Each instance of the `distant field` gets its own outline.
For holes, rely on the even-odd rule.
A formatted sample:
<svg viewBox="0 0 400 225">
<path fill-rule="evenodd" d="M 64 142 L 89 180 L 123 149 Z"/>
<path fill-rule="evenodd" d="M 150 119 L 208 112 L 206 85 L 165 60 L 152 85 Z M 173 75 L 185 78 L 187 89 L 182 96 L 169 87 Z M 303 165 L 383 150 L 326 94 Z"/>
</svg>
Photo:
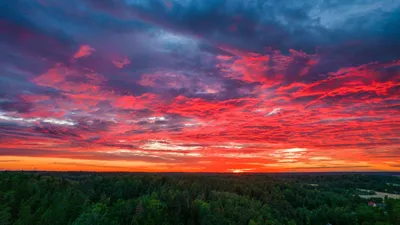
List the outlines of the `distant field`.
<svg viewBox="0 0 400 225">
<path fill-rule="evenodd" d="M 389 197 L 387 198 L 400 199 L 400 194 L 393 194 L 389 193 L 381 192 L 374 191 L 375 192 L 375 195 L 358 195 L 362 198 L 368 199 L 369 198 L 380 198 L 384 199 L 386 195 L 387 196 Z M 373 191 L 373 190 L 362 189 L 358 189 L 358 190 L 363 191 Z"/>
</svg>

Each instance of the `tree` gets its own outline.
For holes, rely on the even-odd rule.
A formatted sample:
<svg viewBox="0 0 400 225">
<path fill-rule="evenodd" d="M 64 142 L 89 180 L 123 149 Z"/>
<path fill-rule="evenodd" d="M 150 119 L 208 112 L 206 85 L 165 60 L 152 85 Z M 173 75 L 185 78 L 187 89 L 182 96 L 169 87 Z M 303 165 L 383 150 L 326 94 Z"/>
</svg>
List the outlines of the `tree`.
<svg viewBox="0 0 400 225">
<path fill-rule="evenodd" d="M 0 210 L 0 225 L 11 225 L 11 212 L 10 214 L 11 208 L 9 207 L 1 207 Z"/>
<path fill-rule="evenodd" d="M 101 203 L 97 203 L 91 207 L 86 211 L 79 216 L 73 223 L 73 225 L 111 225 L 118 224 L 114 221 L 111 221 L 108 217 L 107 207 L 105 204 Z"/>
<path fill-rule="evenodd" d="M 259 223 L 258 223 L 252 219 L 251 219 L 248 224 L 249 225 L 259 225 Z"/>
</svg>

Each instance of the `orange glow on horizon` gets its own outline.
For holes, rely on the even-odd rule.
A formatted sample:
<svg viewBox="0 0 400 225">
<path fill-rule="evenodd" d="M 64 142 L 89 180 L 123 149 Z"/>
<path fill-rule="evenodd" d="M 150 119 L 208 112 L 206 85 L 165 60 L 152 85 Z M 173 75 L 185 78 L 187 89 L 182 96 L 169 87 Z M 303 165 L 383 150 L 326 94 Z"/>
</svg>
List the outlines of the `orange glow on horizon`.
<svg viewBox="0 0 400 225">
<path fill-rule="evenodd" d="M 30 171 L 34 170 L 53 171 L 85 171 L 108 172 L 221 172 L 242 173 L 263 172 L 267 173 L 280 172 L 327 172 L 332 171 L 342 172 L 383 171 L 395 171 L 392 166 L 395 161 L 387 163 L 383 163 L 373 167 L 358 167 L 356 163 L 351 166 L 347 166 L 335 168 L 331 167 L 321 167 L 315 166 L 315 168 L 307 166 L 299 166 L 294 168 L 288 167 L 279 167 L 279 165 L 273 165 L 262 167 L 245 168 L 246 164 L 240 163 L 237 164 L 231 163 L 226 164 L 226 166 L 214 165 L 211 164 L 199 166 L 177 166 L 172 164 L 162 163 L 151 163 L 143 161 L 118 161 L 96 160 L 89 160 L 62 158 L 47 158 L 25 157 L 0 157 L 0 170 L 23 170 Z M 233 165 L 237 165 L 235 169 L 228 168 Z"/>
</svg>

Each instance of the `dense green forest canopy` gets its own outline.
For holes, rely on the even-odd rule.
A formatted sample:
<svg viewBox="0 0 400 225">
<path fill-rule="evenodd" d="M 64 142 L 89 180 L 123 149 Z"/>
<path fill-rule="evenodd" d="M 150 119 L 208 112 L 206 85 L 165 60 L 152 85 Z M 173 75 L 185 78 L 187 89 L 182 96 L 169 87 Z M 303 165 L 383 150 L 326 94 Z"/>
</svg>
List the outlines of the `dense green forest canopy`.
<svg viewBox="0 0 400 225">
<path fill-rule="evenodd" d="M 205 225 L 229 225 L 233 224 L 250 225 L 272 224 L 277 225 L 323 225 L 327 224 L 338 225 L 382 225 L 391 224 L 400 225 L 400 199 L 386 198 L 366 199 L 359 197 L 361 189 L 396 194 L 400 194 L 400 178 L 391 174 L 218 174 L 174 174 L 90 173 L 2 172 L 0 176 L 0 225 L 62 225 L 66 224 L 75 225 Z M 376 207 L 367 204 L 372 201 L 376 202 Z"/>
</svg>

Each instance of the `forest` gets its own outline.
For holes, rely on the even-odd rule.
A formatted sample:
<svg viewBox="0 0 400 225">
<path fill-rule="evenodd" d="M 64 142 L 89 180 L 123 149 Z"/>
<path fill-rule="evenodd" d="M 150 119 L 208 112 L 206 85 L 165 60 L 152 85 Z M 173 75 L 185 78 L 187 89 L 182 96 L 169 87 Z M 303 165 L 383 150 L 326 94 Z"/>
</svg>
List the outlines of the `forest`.
<svg viewBox="0 0 400 225">
<path fill-rule="evenodd" d="M 400 225 L 400 199 L 390 198 L 389 197 L 368 199 L 359 197 L 363 189 L 395 194 L 400 194 L 400 177 L 394 174 L 325 174 L 321 173 L 299 174 L 197 174 L 175 173 L 120 173 L 40 172 L 13 172 L 5 171 L 0 173 L 0 225 L 175 225 L 328 225 Z M 371 201 L 377 204 L 372 206 Z"/>
</svg>

